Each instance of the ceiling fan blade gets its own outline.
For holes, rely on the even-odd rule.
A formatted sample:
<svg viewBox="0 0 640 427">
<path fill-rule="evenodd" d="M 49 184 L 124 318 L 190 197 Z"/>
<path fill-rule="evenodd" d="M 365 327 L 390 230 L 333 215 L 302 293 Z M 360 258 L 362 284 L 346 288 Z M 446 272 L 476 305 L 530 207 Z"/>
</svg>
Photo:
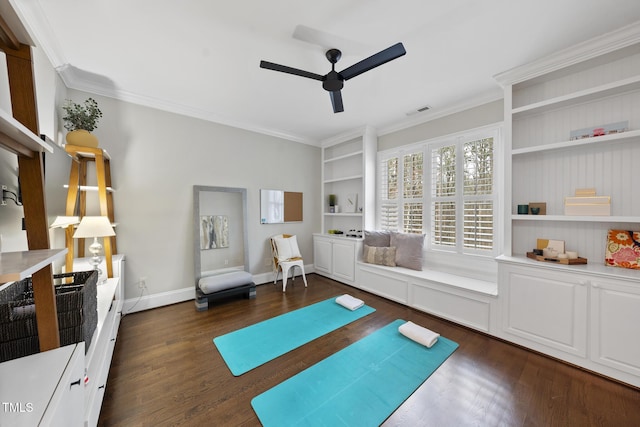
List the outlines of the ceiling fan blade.
<svg viewBox="0 0 640 427">
<path fill-rule="evenodd" d="M 316 80 L 322 81 L 324 78 L 324 76 L 317 74 L 282 65 L 273 63 L 266 61 L 260 61 L 260 67 L 263 68 L 295 75 L 305 77 Z"/>
<path fill-rule="evenodd" d="M 335 91 L 329 92 L 334 112 L 335 113 L 342 112 L 344 111 L 341 93 L 340 89 L 339 91 Z"/>
<path fill-rule="evenodd" d="M 339 73 L 346 80 L 348 80 L 376 67 L 377 67 L 397 58 L 406 54 L 406 51 L 402 43 L 398 43 L 367 58 L 347 68 Z"/>
</svg>

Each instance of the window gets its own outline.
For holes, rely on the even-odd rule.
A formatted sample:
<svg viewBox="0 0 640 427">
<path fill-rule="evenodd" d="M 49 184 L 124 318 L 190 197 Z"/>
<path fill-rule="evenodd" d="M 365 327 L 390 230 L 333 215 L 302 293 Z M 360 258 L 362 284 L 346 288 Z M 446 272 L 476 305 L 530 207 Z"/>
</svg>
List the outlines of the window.
<svg viewBox="0 0 640 427">
<path fill-rule="evenodd" d="M 499 129 L 495 126 L 470 134 L 448 137 L 397 150 L 379 153 L 378 194 L 378 226 L 383 229 L 400 230 L 412 233 L 427 233 L 429 248 L 465 253 L 493 255 L 494 247 L 494 230 L 496 223 L 496 204 L 494 159 Z"/>
</svg>

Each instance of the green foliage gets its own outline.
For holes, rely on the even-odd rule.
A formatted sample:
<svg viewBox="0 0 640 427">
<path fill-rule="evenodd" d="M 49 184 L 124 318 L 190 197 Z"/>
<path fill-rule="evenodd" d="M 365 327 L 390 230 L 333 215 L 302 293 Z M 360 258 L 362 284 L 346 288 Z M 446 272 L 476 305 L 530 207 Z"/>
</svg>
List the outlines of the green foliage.
<svg viewBox="0 0 640 427">
<path fill-rule="evenodd" d="M 62 107 L 66 114 L 63 118 L 65 123 L 64 126 L 68 131 L 83 129 L 90 132 L 96 129 L 98 120 L 102 117 L 102 113 L 98 106 L 97 102 L 92 98 L 88 98 L 83 104 L 78 104 L 67 98 L 65 105 Z"/>
</svg>

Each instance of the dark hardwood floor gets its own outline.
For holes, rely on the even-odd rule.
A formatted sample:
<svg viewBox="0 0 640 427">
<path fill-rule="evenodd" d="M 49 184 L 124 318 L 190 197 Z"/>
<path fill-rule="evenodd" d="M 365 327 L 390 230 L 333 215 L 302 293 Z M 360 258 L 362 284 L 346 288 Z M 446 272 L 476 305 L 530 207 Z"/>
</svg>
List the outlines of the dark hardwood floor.
<svg viewBox="0 0 640 427">
<path fill-rule="evenodd" d="M 603 378 L 418 311 L 311 273 L 308 277 L 309 286 L 305 289 L 300 278 L 282 294 L 280 281 L 277 286 L 267 284 L 258 286 L 256 299 L 232 299 L 213 305 L 205 312 L 197 312 L 192 301 L 128 315 L 122 319 L 99 422 L 100 426 L 252 426 L 260 424 L 250 404 L 252 398 L 396 319 L 412 320 L 459 343 L 457 351 L 411 396 L 384 423 L 389 426 L 640 426 L 640 391 Z M 238 377 L 232 375 L 212 342 L 215 337 L 295 309 L 345 293 L 363 300 L 378 311 Z"/>
</svg>

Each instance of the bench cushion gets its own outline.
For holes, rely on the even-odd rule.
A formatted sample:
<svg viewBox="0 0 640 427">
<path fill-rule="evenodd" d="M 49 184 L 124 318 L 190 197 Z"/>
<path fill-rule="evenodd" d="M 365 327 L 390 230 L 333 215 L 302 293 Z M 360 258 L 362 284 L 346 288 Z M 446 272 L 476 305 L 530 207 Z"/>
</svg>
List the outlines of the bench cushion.
<svg viewBox="0 0 640 427">
<path fill-rule="evenodd" d="M 252 283 L 253 279 L 251 273 L 244 271 L 236 271 L 205 277 L 199 279 L 198 286 L 203 293 L 207 294 L 232 288 Z"/>
</svg>

